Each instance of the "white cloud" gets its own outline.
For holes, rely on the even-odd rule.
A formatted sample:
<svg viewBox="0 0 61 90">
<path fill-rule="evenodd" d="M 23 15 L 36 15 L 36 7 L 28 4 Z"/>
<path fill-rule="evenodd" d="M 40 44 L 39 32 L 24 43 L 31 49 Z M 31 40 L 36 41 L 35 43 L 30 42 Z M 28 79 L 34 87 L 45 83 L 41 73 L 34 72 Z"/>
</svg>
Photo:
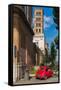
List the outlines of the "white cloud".
<svg viewBox="0 0 61 90">
<path fill-rule="evenodd" d="M 44 29 L 50 28 L 54 23 L 53 18 L 52 16 L 44 16 Z"/>
</svg>

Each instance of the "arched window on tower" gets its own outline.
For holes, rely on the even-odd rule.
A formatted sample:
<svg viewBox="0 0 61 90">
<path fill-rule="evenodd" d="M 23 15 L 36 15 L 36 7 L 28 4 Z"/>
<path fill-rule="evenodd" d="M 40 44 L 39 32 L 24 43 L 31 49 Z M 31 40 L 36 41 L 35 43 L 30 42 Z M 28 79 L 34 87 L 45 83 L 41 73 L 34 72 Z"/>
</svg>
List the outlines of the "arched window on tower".
<svg viewBox="0 0 61 90">
<path fill-rule="evenodd" d="M 41 29 L 39 29 L 39 32 L 41 32 Z"/>
<path fill-rule="evenodd" d="M 38 29 L 36 29 L 36 34 L 38 31 Z"/>
</svg>

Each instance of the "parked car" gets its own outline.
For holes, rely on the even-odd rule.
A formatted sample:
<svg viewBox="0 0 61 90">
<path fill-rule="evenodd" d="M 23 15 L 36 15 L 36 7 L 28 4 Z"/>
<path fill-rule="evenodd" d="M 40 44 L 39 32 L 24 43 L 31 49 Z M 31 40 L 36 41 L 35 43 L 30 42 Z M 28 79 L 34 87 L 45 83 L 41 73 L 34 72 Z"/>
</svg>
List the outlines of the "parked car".
<svg viewBox="0 0 61 90">
<path fill-rule="evenodd" d="M 46 79 L 53 76 L 53 70 L 51 69 L 47 66 L 40 66 L 40 67 L 36 72 L 36 73 L 35 77 L 41 79 Z"/>
</svg>

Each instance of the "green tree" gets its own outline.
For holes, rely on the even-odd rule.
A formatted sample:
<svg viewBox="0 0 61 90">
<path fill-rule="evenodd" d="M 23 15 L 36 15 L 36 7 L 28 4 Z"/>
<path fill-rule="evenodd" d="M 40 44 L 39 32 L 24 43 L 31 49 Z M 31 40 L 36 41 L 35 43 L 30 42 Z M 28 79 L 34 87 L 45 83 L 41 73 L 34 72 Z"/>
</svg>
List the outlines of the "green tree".
<svg viewBox="0 0 61 90">
<path fill-rule="evenodd" d="M 54 10 L 53 11 L 54 21 L 56 24 L 57 25 L 56 28 L 57 29 L 59 30 L 59 9 L 60 8 L 56 7 L 52 9 Z"/>
<path fill-rule="evenodd" d="M 59 43 L 58 36 L 56 36 L 54 40 L 57 50 L 58 49 Z"/>
<path fill-rule="evenodd" d="M 56 58 L 56 50 L 55 45 L 52 41 L 50 49 L 50 54 L 51 62 L 52 66 L 54 66 Z"/>
</svg>

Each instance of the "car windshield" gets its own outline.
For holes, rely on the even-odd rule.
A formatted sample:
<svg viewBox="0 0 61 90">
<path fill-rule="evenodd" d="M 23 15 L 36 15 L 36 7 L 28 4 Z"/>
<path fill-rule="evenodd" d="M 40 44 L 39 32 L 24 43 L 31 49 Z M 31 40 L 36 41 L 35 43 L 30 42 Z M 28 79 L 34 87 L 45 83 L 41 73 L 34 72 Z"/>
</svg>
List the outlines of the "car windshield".
<svg viewBox="0 0 61 90">
<path fill-rule="evenodd" d="M 41 69 L 42 70 L 44 70 L 43 66 Z"/>
</svg>

